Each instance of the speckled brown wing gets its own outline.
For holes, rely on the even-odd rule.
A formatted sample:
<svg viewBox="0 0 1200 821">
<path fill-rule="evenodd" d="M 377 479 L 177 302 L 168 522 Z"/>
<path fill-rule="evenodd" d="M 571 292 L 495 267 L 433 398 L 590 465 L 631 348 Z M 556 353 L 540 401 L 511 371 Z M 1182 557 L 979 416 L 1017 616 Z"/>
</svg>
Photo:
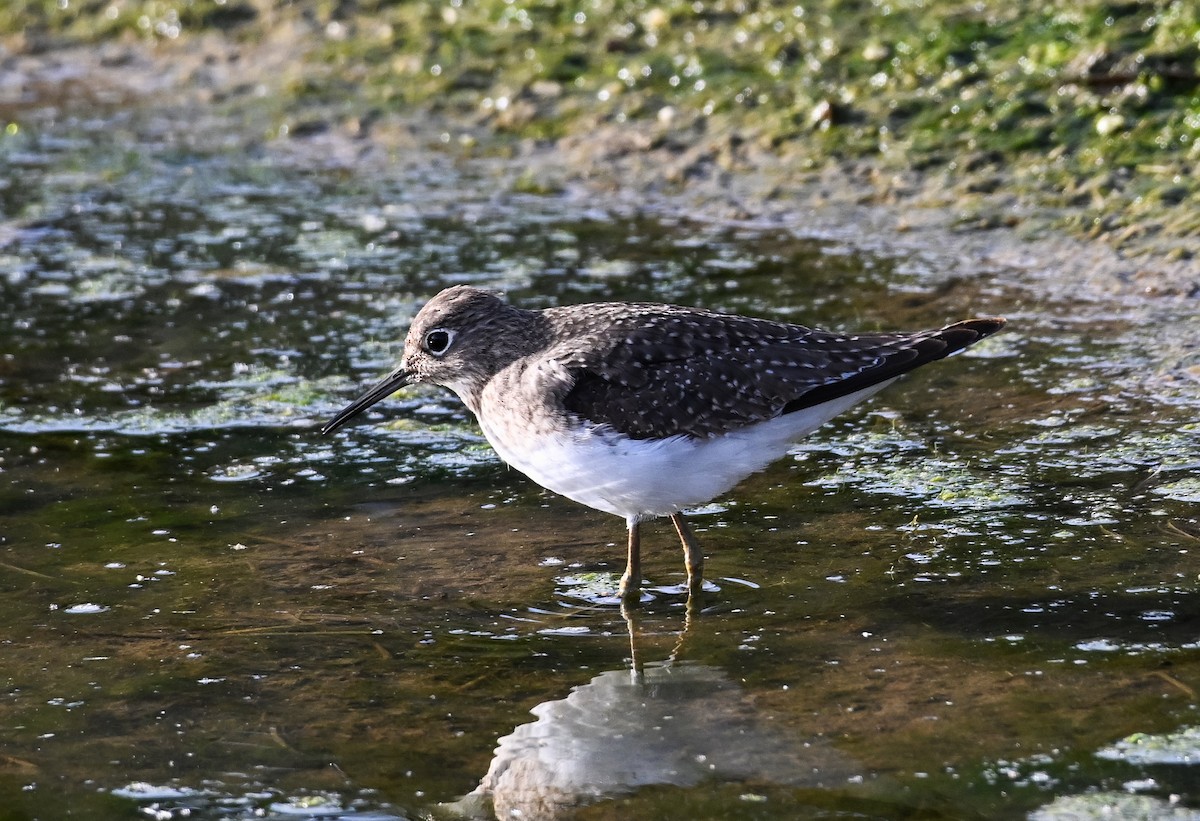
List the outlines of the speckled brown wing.
<svg viewBox="0 0 1200 821">
<path fill-rule="evenodd" d="M 560 326 L 569 333 L 610 340 L 605 345 L 587 348 L 564 345 L 554 356 L 575 378 L 562 399 L 567 411 L 636 439 L 659 438 L 682 434 L 703 439 L 812 406 L 867 388 L 957 351 L 999 329 L 1004 320 L 972 319 L 940 330 L 905 334 L 842 335 L 783 323 L 662 306 L 638 305 L 634 314 L 597 304 L 590 314 L 573 315 Z"/>
</svg>

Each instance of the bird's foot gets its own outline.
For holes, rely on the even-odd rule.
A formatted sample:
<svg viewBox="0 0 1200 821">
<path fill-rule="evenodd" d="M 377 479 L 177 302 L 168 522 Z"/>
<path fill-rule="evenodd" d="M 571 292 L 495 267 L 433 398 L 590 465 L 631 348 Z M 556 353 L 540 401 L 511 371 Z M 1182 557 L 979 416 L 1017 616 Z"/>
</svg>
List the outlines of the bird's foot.
<svg viewBox="0 0 1200 821">
<path fill-rule="evenodd" d="M 621 579 L 618 588 L 618 596 L 626 606 L 636 604 L 640 602 L 641 594 L 640 588 L 641 584 L 641 578 L 630 574 L 627 570 Z"/>
</svg>

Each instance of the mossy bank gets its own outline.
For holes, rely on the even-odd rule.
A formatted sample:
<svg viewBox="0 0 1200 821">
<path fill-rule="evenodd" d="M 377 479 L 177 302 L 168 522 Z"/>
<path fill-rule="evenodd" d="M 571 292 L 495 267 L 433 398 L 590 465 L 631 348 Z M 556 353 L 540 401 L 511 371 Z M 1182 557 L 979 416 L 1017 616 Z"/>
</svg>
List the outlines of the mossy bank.
<svg viewBox="0 0 1200 821">
<path fill-rule="evenodd" d="M 1124 251 L 1188 261 L 1200 232 L 1200 27 L 1200 7 L 1189 0 L 1138 2 L 1054 0 L 1045 3 L 951 0 L 815 0 L 808 2 L 752 2 L 748 0 L 495 0 L 397 3 L 379 0 L 13 0 L 0 11 L 0 27 L 9 56 L 101 43 L 146 44 L 167 59 L 202 34 L 244 54 L 276 50 L 276 60 L 243 59 L 242 89 L 269 85 L 275 127 L 302 134 L 352 120 L 358 128 L 391 116 L 430 115 L 470 129 L 478 151 L 503 146 L 505 136 L 546 143 L 617 140 L 625 152 L 661 152 L 686 160 L 672 165 L 666 182 L 683 184 L 715 167 L 732 168 L 767 157 L 794 176 L 852 172 L 863 198 L 952 206 L 981 227 L 1027 222 L 1088 238 L 1100 238 Z M 22 128 L 18 111 L 6 125 L 9 136 Z M 283 69 L 253 76 L 263 64 Z"/>
</svg>

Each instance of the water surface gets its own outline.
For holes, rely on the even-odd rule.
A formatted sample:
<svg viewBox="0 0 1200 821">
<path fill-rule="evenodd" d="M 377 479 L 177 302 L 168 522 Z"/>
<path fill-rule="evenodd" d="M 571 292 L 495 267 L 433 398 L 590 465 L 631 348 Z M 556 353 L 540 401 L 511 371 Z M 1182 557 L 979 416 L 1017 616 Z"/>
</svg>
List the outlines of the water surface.
<svg viewBox="0 0 1200 821">
<path fill-rule="evenodd" d="M 59 123 L 2 143 L 0 205 L 0 804 L 10 818 L 294 817 L 406 818 L 520 812 L 527 818 L 1022 817 L 1145 805 L 1151 814 L 1200 805 L 1194 732 L 1200 672 L 1196 611 L 1200 445 L 1194 360 L 1165 360 L 1142 343 L 1148 316 L 1167 329 L 1194 319 L 1186 305 L 1130 306 L 1121 311 L 1046 300 L 1005 270 L 959 270 L 951 251 L 914 257 L 770 222 L 715 223 L 664 202 L 610 203 L 570 193 L 529 195 L 445 154 L 356 172 L 264 146 L 236 152 L 144 137 L 134 149 L 87 121 Z M 611 299 L 663 300 L 851 330 L 934 326 L 975 313 L 1008 314 L 1012 327 L 961 356 L 918 372 L 796 446 L 792 455 L 691 517 L 708 556 L 708 586 L 687 617 L 678 546 L 667 524 L 645 528 L 647 603 L 628 619 L 611 597 L 623 563 L 623 523 L 544 492 L 498 461 L 456 399 L 440 389 L 410 388 L 331 438 L 316 428 L 395 360 L 410 317 L 439 288 L 462 282 L 494 287 L 528 307 Z"/>
</svg>

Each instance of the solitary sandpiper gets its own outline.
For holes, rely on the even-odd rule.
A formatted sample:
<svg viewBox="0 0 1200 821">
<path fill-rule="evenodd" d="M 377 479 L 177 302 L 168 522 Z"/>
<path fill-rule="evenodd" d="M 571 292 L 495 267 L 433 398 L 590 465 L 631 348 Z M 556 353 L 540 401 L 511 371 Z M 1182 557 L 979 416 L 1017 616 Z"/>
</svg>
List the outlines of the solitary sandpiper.
<svg viewBox="0 0 1200 821">
<path fill-rule="evenodd" d="M 624 517 L 628 527 L 628 561 L 618 592 L 625 601 L 640 597 L 640 522 L 669 515 L 683 544 L 689 592 L 700 589 L 703 555 L 680 511 L 709 501 L 779 458 L 797 440 L 919 366 L 954 353 L 1001 329 L 1003 318 L 972 318 L 937 330 L 849 335 L 778 322 L 663 304 L 613 302 L 529 310 L 513 307 L 491 292 L 468 286 L 455 286 L 441 291 L 420 310 L 410 327 L 399 366 L 334 417 L 321 431 L 327 434 L 408 383 L 428 382 L 450 388 L 474 414 L 490 444 L 505 461 L 548 489 L 593 508 Z"/>
</svg>

